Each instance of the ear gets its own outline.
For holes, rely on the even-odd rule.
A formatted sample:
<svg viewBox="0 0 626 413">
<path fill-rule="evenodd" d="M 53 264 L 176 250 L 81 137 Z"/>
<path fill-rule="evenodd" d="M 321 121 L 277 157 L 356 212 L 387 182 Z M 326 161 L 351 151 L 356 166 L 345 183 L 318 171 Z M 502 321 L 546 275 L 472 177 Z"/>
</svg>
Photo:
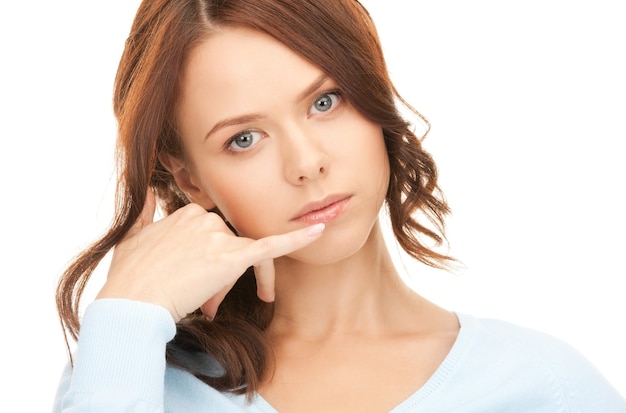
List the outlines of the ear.
<svg viewBox="0 0 626 413">
<path fill-rule="evenodd" d="M 211 199 L 206 192 L 199 187 L 195 182 L 195 178 L 189 168 L 184 162 L 169 155 L 160 155 L 159 160 L 164 167 L 171 173 L 178 187 L 187 197 L 192 202 L 201 205 L 204 209 L 209 210 L 217 207 Z"/>
</svg>

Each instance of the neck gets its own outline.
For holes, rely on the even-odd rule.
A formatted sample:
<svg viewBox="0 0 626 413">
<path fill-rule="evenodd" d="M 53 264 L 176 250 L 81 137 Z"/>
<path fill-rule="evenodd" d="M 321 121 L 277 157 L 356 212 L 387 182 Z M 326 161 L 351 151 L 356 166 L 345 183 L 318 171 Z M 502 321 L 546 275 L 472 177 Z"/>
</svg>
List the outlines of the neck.
<svg viewBox="0 0 626 413">
<path fill-rule="evenodd" d="M 310 339 L 323 339 L 334 334 L 382 334 L 392 329 L 401 329 L 406 327 L 406 317 L 418 310 L 423 300 L 406 286 L 397 273 L 387 249 L 378 223 L 372 230 L 364 246 L 348 258 L 327 265 L 311 265 L 287 258 L 276 260 L 276 289 L 275 316 L 269 331 L 273 334 L 293 334 Z"/>
</svg>

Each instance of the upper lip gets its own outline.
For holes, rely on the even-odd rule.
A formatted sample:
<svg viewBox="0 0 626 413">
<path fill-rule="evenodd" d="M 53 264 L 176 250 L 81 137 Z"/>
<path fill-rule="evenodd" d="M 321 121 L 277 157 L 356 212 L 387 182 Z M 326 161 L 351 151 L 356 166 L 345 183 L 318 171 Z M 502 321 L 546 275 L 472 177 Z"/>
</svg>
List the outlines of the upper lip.
<svg viewBox="0 0 626 413">
<path fill-rule="evenodd" d="M 290 220 L 296 220 L 312 212 L 320 210 L 325 208 L 337 202 L 345 200 L 351 197 L 351 195 L 345 194 L 333 194 L 335 195 L 330 195 L 318 201 L 314 201 L 307 204 L 295 214 L 295 216 Z"/>
</svg>

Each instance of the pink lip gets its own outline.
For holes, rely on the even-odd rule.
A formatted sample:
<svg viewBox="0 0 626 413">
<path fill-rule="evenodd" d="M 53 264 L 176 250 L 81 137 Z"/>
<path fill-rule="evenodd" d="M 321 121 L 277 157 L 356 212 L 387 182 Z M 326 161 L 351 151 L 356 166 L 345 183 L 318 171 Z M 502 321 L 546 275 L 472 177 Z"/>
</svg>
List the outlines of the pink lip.
<svg viewBox="0 0 626 413">
<path fill-rule="evenodd" d="M 318 223 L 327 223 L 339 217 L 345 208 L 351 197 L 351 195 L 341 194 L 329 196 L 320 201 L 312 202 L 308 204 L 297 213 L 290 221 L 298 221 L 310 225 Z"/>
</svg>

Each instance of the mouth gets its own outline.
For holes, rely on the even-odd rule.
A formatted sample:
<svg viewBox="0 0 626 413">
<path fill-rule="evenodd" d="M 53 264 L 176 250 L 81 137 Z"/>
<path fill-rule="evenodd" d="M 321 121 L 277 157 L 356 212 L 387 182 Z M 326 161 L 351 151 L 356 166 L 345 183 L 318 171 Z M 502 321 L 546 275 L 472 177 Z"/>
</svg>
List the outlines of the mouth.
<svg viewBox="0 0 626 413">
<path fill-rule="evenodd" d="M 341 215 L 352 196 L 344 194 L 340 194 L 338 195 L 332 195 L 325 198 L 320 201 L 312 202 L 308 204 L 296 214 L 296 216 L 290 220 L 292 221 L 301 222 L 310 225 L 320 223 L 328 223 L 336 219 Z"/>
</svg>

